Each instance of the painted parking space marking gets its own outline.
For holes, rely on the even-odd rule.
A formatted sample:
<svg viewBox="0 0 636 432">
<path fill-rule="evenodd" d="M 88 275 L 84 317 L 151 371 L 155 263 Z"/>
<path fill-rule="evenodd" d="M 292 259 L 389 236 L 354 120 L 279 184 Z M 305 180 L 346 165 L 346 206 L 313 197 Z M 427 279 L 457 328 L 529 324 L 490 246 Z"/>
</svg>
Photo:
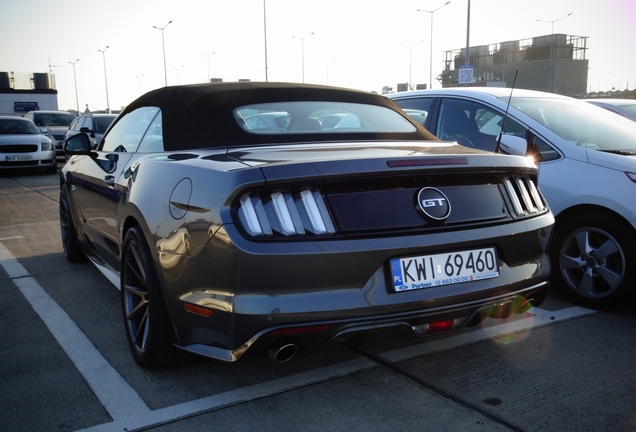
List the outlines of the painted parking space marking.
<svg viewBox="0 0 636 432">
<path fill-rule="evenodd" d="M 1 242 L 0 245 L 0 264 L 42 320 L 69 357 L 114 421 L 83 429 L 84 432 L 129 431 L 179 420 L 194 415 L 281 393 L 381 366 L 382 365 L 366 357 L 362 357 L 341 363 L 300 373 L 155 410 L 150 410 L 138 394 L 106 360 L 63 309 L 46 292 Z M 596 313 L 592 310 L 580 307 L 571 307 L 553 312 L 533 307 L 527 317 L 488 327 L 436 341 L 431 341 L 379 354 L 382 358 L 390 362 L 397 362 L 499 337 Z"/>
<path fill-rule="evenodd" d="M 381 366 L 367 358 L 362 357 L 334 365 L 280 378 L 262 383 L 244 387 L 176 405 L 160 409 L 141 415 L 137 414 L 117 419 L 112 423 L 108 423 L 85 429 L 81 432 L 96 432 L 129 431 L 144 428 L 182 419 L 194 415 L 216 410 L 221 408 L 278 394 L 309 385 L 315 384 Z"/>
<path fill-rule="evenodd" d="M 40 317 L 57 341 L 67 354 L 112 418 L 116 419 L 150 411 L 146 404 L 116 370 L 110 365 L 69 316 L 28 273 L 26 270 L 2 243 L 0 243 L 0 263 L 19 290 Z"/>
</svg>

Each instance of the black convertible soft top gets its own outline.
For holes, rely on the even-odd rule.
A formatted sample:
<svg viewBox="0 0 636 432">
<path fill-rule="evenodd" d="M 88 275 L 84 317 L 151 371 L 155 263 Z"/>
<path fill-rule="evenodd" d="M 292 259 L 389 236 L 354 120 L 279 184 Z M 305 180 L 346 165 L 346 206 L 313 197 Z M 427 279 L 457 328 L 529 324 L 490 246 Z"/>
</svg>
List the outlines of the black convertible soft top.
<svg viewBox="0 0 636 432">
<path fill-rule="evenodd" d="M 119 118 L 131 111 L 143 106 L 158 106 L 162 112 L 164 150 L 171 151 L 205 148 L 231 147 L 280 143 L 318 141 L 403 140 L 438 140 L 432 134 L 401 111 L 393 101 L 377 94 L 362 91 L 326 86 L 306 84 L 261 82 L 229 82 L 224 83 L 196 84 L 164 87 L 148 92 L 131 103 L 122 113 Z M 234 110 L 239 107 L 259 103 L 293 101 L 311 101 L 313 100 L 357 103 L 382 106 L 398 112 L 416 127 L 414 133 L 372 133 L 368 132 L 352 133 L 314 134 L 298 134 L 292 133 L 276 135 L 252 134 L 240 127 L 234 116 Z"/>
</svg>

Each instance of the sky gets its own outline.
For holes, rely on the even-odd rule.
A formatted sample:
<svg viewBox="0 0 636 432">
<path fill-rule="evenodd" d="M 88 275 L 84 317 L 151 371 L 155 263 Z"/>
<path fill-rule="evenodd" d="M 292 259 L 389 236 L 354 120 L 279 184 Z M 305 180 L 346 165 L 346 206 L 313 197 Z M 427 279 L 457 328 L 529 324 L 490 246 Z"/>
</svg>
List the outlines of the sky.
<svg viewBox="0 0 636 432">
<path fill-rule="evenodd" d="M 316 83 L 380 92 L 383 86 L 397 87 L 397 83 L 429 83 L 432 54 L 433 88 L 442 87 L 434 78 L 443 70 L 443 52 L 466 47 L 467 37 L 471 47 L 558 33 L 588 37 L 586 57 L 589 61 L 588 88 L 593 91 L 636 89 L 636 57 L 633 46 L 636 36 L 636 0 L 450 0 L 386 0 L 69 0 L 0 0 L 0 72 L 14 72 L 18 78 L 34 72 L 52 72 L 55 76 L 59 109 L 65 109 L 120 109 L 148 90 L 168 85 L 201 83 L 216 77 L 230 82 L 241 79 Z"/>
</svg>

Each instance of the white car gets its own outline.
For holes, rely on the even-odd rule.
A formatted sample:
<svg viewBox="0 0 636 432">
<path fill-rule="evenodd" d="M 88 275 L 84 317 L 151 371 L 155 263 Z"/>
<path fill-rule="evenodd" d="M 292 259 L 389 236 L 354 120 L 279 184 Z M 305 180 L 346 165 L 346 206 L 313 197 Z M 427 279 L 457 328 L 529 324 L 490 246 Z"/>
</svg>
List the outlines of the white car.
<svg viewBox="0 0 636 432">
<path fill-rule="evenodd" d="M 615 99 L 611 98 L 609 99 L 585 99 L 586 102 L 599 106 L 636 122 L 636 99 Z"/>
<path fill-rule="evenodd" d="M 0 116 L 0 171 L 15 169 L 36 168 L 40 168 L 44 169 L 46 173 L 55 173 L 57 170 L 56 153 L 51 139 L 42 134 L 33 122 L 25 118 L 14 116 Z"/>
<path fill-rule="evenodd" d="M 440 139 L 456 141 L 466 146 L 491 151 L 506 150 L 505 144 L 522 142 L 522 152 L 535 158 L 540 170 L 539 179 L 540 189 L 546 198 L 556 218 L 550 251 L 554 286 L 563 288 L 577 302 L 589 307 L 602 308 L 620 305 L 636 295 L 636 160 L 636 130 L 634 123 L 607 110 L 573 98 L 530 90 L 480 87 L 468 87 L 395 93 L 388 96 L 414 118 L 424 119 L 423 125 Z M 498 139 L 503 124 L 503 140 Z"/>
<path fill-rule="evenodd" d="M 24 117 L 32 121 L 43 132 L 52 140 L 56 150 L 57 157 L 63 159 L 64 155 L 63 144 L 64 144 L 65 134 L 75 117 L 72 113 L 66 111 L 44 110 L 26 112 Z"/>
</svg>

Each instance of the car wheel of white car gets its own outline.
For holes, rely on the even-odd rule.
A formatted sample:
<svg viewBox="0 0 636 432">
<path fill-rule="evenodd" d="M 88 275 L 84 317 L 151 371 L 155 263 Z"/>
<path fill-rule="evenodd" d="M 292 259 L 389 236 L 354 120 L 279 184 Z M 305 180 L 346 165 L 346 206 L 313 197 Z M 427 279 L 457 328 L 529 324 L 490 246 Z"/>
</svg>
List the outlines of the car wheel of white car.
<svg viewBox="0 0 636 432">
<path fill-rule="evenodd" d="M 621 301 L 634 294 L 634 287 L 636 255 L 636 239 L 632 229 L 617 218 L 601 214 L 584 213 L 568 219 L 558 227 L 553 240 L 551 253 L 553 278 L 556 286 L 564 289 L 575 302 L 584 306 L 601 309 L 619 305 Z"/>
<path fill-rule="evenodd" d="M 130 349 L 137 363 L 144 367 L 158 367 L 178 364 L 188 359 L 190 355 L 174 347 L 173 342 L 174 338 L 171 322 L 167 312 L 148 245 L 140 227 L 135 226 L 128 231 L 124 239 L 121 278 L 121 288 L 123 315 L 126 334 Z"/>
</svg>

